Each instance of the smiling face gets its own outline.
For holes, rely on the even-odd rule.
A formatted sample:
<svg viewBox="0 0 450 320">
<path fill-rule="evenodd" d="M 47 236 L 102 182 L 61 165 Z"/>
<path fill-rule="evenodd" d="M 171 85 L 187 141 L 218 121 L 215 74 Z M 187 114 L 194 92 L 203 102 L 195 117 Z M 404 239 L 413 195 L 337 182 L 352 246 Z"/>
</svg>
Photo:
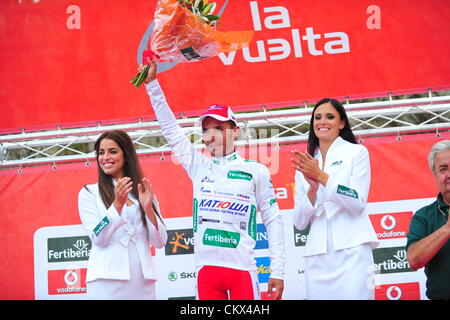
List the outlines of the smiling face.
<svg viewBox="0 0 450 320">
<path fill-rule="evenodd" d="M 202 122 L 203 140 L 205 144 L 208 151 L 214 157 L 221 157 L 226 155 L 234 151 L 234 141 L 237 137 L 239 128 L 237 127 L 232 127 L 231 121 L 220 121 L 211 117 L 206 117 Z"/>
<path fill-rule="evenodd" d="M 105 139 L 101 140 L 98 152 L 97 159 L 100 167 L 104 173 L 111 176 L 115 179 L 123 177 L 123 170 L 125 162 L 123 150 L 120 147 L 115 141 L 107 138 L 103 138 Z"/>
<path fill-rule="evenodd" d="M 332 103 L 327 102 L 320 105 L 316 108 L 314 113 L 313 120 L 313 129 L 315 134 L 319 140 L 319 142 L 332 142 L 339 136 L 340 130 L 344 128 L 345 124 L 343 120 L 342 121 L 338 112 L 331 104 Z"/>
<path fill-rule="evenodd" d="M 444 199 L 447 204 L 450 204 L 450 150 L 447 150 L 436 153 L 434 160 L 434 174 L 435 178 L 438 188 Z"/>
</svg>

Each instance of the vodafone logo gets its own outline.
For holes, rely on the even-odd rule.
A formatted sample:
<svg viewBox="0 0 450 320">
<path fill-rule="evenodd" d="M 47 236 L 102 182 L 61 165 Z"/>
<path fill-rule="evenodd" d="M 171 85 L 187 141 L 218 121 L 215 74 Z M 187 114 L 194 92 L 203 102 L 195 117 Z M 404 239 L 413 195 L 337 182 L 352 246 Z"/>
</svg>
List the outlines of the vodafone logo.
<svg viewBox="0 0 450 320">
<path fill-rule="evenodd" d="M 78 274 L 74 271 L 73 270 L 68 270 L 64 276 L 64 280 L 68 287 L 69 286 L 73 286 L 78 283 L 79 278 Z"/>
<path fill-rule="evenodd" d="M 75 268 L 74 269 L 70 268 L 71 269 L 55 270 L 48 270 L 48 295 L 75 294 L 84 294 L 87 292 L 86 283 L 86 275 L 87 269 L 83 268 L 79 269 Z"/>
<path fill-rule="evenodd" d="M 379 240 L 389 239 L 402 238 L 406 237 L 409 229 L 409 224 L 413 214 L 410 210 L 409 212 L 398 212 L 388 213 L 370 214 L 369 216 L 375 231 Z"/>
<path fill-rule="evenodd" d="M 408 283 L 399 283 L 387 284 L 376 287 L 375 292 L 375 299 L 378 300 L 420 300 L 420 286 L 418 282 L 412 282 Z"/>
<path fill-rule="evenodd" d="M 391 286 L 387 289 L 386 294 L 387 298 L 390 300 L 400 300 L 402 296 L 402 290 L 397 286 Z"/>
<path fill-rule="evenodd" d="M 386 230 L 392 230 L 396 225 L 396 219 L 391 215 L 386 215 L 382 217 L 380 223 L 382 227 Z"/>
</svg>

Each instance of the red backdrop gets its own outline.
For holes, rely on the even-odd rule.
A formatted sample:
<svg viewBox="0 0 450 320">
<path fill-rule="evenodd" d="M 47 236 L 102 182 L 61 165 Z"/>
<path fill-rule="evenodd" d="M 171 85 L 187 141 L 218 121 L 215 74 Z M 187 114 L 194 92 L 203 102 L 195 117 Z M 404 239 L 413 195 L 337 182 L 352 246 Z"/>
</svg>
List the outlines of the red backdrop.
<svg viewBox="0 0 450 320">
<path fill-rule="evenodd" d="M 84 184 L 96 182 L 97 169 L 94 163 L 89 167 L 82 163 L 58 165 L 55 171 L 50 166 L 26 168 L 19 175 L 17 169 L 0 170 L 0 212 L 2 219 L 0 226 L 0 248 L 2 255 L 0 266 L 2 273 L 0 280 L 0 299 L 34 299 L 33 247 L 33 236 L 35 231 L 46 226 L 54 226 L 80 224 L 77 207 L 77 194 Z M 439 140 L 450 139 L 450 133 L 443 133 L 439 139 L 432 134 L 426 134 L 404 137 L 399 141 L 392 137 L 383 139 L 365 139 L 364 144 L 369 148 L 372 172 L 372 181 L 369 202 L 375 202 L 436 197 L 437 191 L 434 180 L 426 161 L 431 146 Z M 165 218 L 191 216 L 192 193 L 190 180 L 182 167 L 172 162 L 168 155 L 163 162 L 159 157 L 140 158 L 146 174 L 153 184 Z M 305 145 L 282 146 L 279 154 L 272 154 L 271 159 L 273 184 L 277 193 L 284 199 L 277 199 L 281 209 L 289 209 L 293 208 L 294 173 L 290 166 L 290 150 L 296 148 L 304 151 Z"/>
<path fill-rule="evenodd" d="M 262 1 L 238 0 L 227 2 L 218 30 L 255 30 L 254 38 L 244 58 L 244 51 L 204 60 L 200 62 L 177 65 L 159 76 L 173 110 L 193 113 L 213 103 L 229 104 L 240 110 L 254 108 L 259 105 L 275 106 L 316 100 L 325 96 L 358 98 L 373 95 L 446 88 L 450 87 L 450 65 L 447 60 L 450 49 L 450 2 L 446 0 L 379 0 L 373 8 L 374 1 L 360 0 L 317 1 L 313 0 L 266 0 Z M 64 126 L 79 125 L 110 119 L 134 119 L 152 114 L 144 89 L 137 90 L 129 81 L 137 71 L 137 59 L 139 44 L 152 21 L 155 1 L 143 0 L 126 1 L 82 0 L 76 1 L 80 12 L 72 11 L 73 2 L 68 0 L 42 0 L 34 4 L 32 0 L 1 0 L 0 5 L 0 132 L 15 128 L 60 124 Z M 74 22 L 79 22 L 80 29 L 71 29 Z M 224 4 L 225 0 L 218 0 L 219 8 Z"/>
</svg>

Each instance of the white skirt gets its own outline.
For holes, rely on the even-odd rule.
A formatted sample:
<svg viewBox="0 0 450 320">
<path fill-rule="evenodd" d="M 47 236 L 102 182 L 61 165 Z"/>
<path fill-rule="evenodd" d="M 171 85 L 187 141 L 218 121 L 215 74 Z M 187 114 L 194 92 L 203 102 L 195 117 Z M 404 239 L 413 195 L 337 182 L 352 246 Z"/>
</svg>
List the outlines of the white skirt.
<svg viewBox="0 0 450 320">
<path fill-rule="evenodd" d="M 155 280 L 151 279 L 145 279 L 143 275 L 140 259 L 135 244 L 129 241 L 128 250 L 130 265 L 130 280 L 101 279 L 97 279 L 93 281 L 87 282 L 87 295 L 89 299 L 98 300 L 152 300 L 156 299 L 155 286 Z"/>
<path fill-rule="evenodd" d="M 305 257 L 305 273 L 306 291 L 307 299 L 318 300 L 374 300 L 374 282 L 375 278 L 374 269 L 374 263 L 371 244 L 366 243 L 355 247 L 339 250 L 334 250 L 331 238 L 330 228 L 328 231 L 327 253 L 323 254 Z"/>
</svg>

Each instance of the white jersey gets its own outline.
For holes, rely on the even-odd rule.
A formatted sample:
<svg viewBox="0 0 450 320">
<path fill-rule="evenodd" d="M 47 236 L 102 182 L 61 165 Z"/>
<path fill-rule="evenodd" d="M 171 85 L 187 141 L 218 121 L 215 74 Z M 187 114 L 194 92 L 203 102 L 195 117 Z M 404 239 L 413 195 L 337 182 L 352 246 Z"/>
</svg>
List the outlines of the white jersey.
<svg viewBox="0 0 450 320">
<path fill-rule="evenodd" d="M 256 264 L 253 251 L 256 242 L 257 230 L 256 226 L 257 212 L 261 213 L 262 220 L 266 226 L 269 240 L 269 248 L 271 255 L 271 277 L 283 280 L 284 268 L 284 230 L 268 168 L 260 163 L 243 159 L 236 151 L 221 158 L 209 157 L 196 150 L 178 125 L 174 116 L 167 103 L 157 80 L 145 85 L 163 134 L 168 141 L 173 151 L 187 172 L 193 183 L 193 227 L 195 242 L 196 268 L 206 265 L 227 267 L 242 270 L 256 270 Z"/>
</svg>

